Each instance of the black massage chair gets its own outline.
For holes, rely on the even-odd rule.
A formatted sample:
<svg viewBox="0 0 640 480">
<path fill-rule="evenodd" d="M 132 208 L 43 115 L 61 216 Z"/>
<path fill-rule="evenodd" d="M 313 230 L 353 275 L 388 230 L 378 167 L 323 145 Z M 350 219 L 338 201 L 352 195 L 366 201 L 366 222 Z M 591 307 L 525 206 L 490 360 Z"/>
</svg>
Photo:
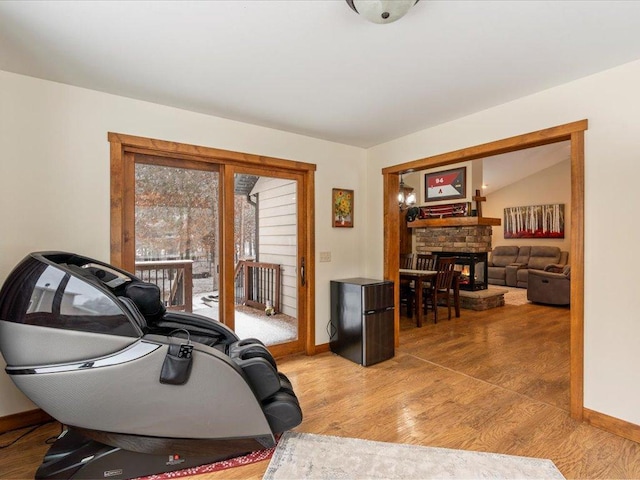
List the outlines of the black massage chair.
<svg viewBox="0 0 640 480">
<path fill-rule="evenodd" d="M 60 252 L 42 252 L 28 255 L 9 275 L 0 292 L 0 350 L 7 364 L 6 371 L 20 390 L 39 407 L 64 425 L 65 429 L 49 450 L 36 474 L 36 479 L 124 479 L 177 470 L 210 463 L 275 445 L 275 436 L 301 423 L 302 412 L 289 380 L 279 372 L 272 356 L 258 339 L 238 339 L 233 331 L 217 321 L 190 313 L 166 312 L 157 287 L 110 265 L 78 255 Z"/>
</svg>

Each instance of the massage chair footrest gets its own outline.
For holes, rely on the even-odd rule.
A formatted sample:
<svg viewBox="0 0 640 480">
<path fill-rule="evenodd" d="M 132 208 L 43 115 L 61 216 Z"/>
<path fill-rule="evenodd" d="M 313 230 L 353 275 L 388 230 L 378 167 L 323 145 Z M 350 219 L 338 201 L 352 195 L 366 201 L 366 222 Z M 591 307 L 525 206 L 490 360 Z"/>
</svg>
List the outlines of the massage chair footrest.
<svg viewBox="0 0 640 480">
<path fill-rule="evenodd" d="M 297 398 L 293 393 L 289 393 L 284 389 L 267 398 L 262 403 L 262 408 L 270 427 L 274 435 L 290 429 L 300 424 L 302 420 L 302 412 Z"/>
</svg>

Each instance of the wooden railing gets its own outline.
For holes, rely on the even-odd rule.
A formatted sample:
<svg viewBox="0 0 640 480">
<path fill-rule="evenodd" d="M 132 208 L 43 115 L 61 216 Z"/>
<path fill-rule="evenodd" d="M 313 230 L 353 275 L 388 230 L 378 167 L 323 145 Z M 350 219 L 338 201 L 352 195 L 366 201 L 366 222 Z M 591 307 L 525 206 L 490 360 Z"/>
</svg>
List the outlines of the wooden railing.
<svg viewBox="0 0 640 480">
<path fill-rule="evenodd" d="M 276 313 L 280 312 L 281 270 L 281 265 L 277 264 L 240 260 L 236 266 L 234 275 L 235 281 L 235 304 L 242 304 L 262 309 L 266 307 L 267 302 L 270 302 Z"/>
<path fill-rule="evenodd" d="M 141 280 L 155 284 L 160 288 L 163 302 L 167 309 L 192 312 L 193 269 L 191 260 L 172 260 L 170 261 L 144 261 L 135 263 L 136 270 L 136 274 Z"/>
</svg>

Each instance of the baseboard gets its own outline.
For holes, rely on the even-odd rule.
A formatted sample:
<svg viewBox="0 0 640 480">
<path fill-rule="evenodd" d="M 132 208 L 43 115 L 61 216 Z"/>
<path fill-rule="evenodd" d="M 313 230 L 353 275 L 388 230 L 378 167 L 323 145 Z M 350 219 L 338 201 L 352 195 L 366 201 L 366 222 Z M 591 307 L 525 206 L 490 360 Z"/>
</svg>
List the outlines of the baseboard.
<svg viewBox="0 0 640 480">
<path fill-rule="evenodd" d="M 595 427 L 600 428 L 609 432 L 636 442 L 640 443 L 640 426 L 605 414 L 584 408 L 583 411 L 583 417 L 584 421 Z"/>
<path fill-rule="evenodd" d="M 315 353 L 313 354 L 318 354 L 325 353 L 330 351 L 330 344 L 328 343 L 324 343 L 326 344 L 316 345 L 315 348 Z"/>
<path fill-rule="evenodd" d="M 2 417 L 0 417 L 0 433 L 2 433 L 13 430 L 43 423 L 53 420 L 52 417 L 39 408 Z"/>
</svg>

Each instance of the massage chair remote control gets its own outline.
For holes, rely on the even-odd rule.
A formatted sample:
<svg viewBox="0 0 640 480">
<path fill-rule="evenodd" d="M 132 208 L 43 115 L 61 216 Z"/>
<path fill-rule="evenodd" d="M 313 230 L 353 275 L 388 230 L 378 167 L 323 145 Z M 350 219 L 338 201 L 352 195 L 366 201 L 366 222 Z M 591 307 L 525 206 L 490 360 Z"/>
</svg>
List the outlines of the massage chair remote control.
<svg viewBox="0 0 640 480">
<path fill-rule="evenodd" d="M 187 344 L 181 344 L 180 347 L 178 355 L 179 358 L 190 358 L 192 357 L 193 345 Z"/>
</svg>

